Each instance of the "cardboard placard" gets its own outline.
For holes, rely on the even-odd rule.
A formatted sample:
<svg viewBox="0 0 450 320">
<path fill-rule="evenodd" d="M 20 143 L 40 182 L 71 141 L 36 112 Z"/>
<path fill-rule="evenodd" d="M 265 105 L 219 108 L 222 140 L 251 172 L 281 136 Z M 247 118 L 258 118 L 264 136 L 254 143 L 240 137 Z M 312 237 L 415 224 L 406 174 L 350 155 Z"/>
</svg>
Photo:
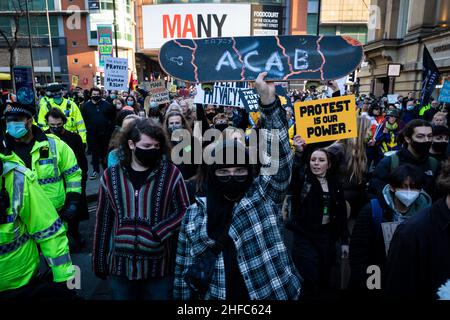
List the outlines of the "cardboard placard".
<svg viewBox="0 0 450 320">
<path fill-rule="evenodd" d="M 194 103 L 209 104 L 213 104 L 225 106 L 232 106 L 237 107 L 244 108 L 245 106 L 241 100 L 239 93 L 239 91 L 243 90 L 248 88 L 248 83 L 244 82 L 216 82 L 209 91 L 203 90 L 201 85 L 196 85 L 196 94 L 194 99 Z"/>
<path fill-rule="evenodd" d="M 344 96 L 326 99 L 298 102 L 294 104 L 296 127 L 296 132 L 305 140 L 307 144 L 312 143 L 352 138 L 357 137 L 356 110 L 355 99 L 354 95 Z"/>
<path fill-rule="evenodd" d="M 241 100 L 247 112 L 252 113 L 250 112 L 255 112 L 259 111 L 258 103 L 259 95 L 255 89 L 246 89 L 239 92 Z M 285 88 L 281 86 L 275 86 L 275 92 L 278 96 L 281 102 L 282 107 L 286 108 L 287 107 L 292 107 L 291 99 L 287 96 Z"/>
<path fill-rule="evenodd" d="M 166 88 L 164 79 L 163 81 L 162 79 L 156 81 L 150 82 L 142 82 L 141 87 L 147 91 L 149 91 L 149 95 L 150 95 L 152 99 L 154 99 L 158 105 L 171 102 L 170 101 L 169 92 Z"/>
<path fill-rule="evenodd" d="M 105 62 L 105 79 L 104 84 L 106 90 L 128 90 L 128 59 L 124 58 L 106 57 Z"/>
<path fill-rule="evenodd" d="M 390 94 L 388 95 L 387 96 L 389 105 L 390 104 L 394 104 L 398 102 L 398 96 L 400 95 L 396 94 Z"/>
<path fill-rule="evenodd" d="M 446 80 L 446 82 L 445 80 L 443 86 L 441 89 L 438 101 L 444 103 L 450 103 L 450 81 Z"/>
<path fill-rule="evenodd" d="M 386 255 L 388 254 L 389 247 L 393 236 L 397 227 L 402 223 L 400 222 L 384 222 L 386 223 L 381 223 L 381 224 L 383 235 L 385 245 Z"/>
</svg>

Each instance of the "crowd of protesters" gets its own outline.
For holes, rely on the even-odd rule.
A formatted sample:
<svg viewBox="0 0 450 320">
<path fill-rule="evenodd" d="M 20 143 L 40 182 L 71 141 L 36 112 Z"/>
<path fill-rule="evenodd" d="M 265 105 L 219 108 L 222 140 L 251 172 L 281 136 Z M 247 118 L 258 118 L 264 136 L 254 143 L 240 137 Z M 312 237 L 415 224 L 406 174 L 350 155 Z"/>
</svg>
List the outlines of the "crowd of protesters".
<svg viewBox="0 0 450 320">
<path fill-rule="evenodd" d="M 36 116 L 43 111 L 22 106 L 12 98 L 2 101 L 2 114 L 5 118 L 7 131 L 3 131 L 2 165 L 9 163 L 11 154 L 19 155 L 18 165 L 34 170 L 34 162 L 45 164 L 42 151 L 33 156 L 35 141 L 46 141 L 46 134 L 57 142 L 60 154 L 65 147 L 76 166 L 62 170 L 61 176 L 79 175 L 78 180 L 65 180 L 63 184 L 69 199 L 54 208 L 67 222 L 70 252 L 77 252 L 85 243 L 79 232 L 79 222 L 91 218 L 96 220 L 92 258 L 93 271 L 98 278 L 109 281 L 114 299 L 224 299 L 236 301 L 255 299 L 308 299 L 380 297 L 437 299 L 437 291 L 450 277 L 450 179 L 448 106 L 432 99 L 428 105 L 421 105 L 413 91 L 390 104 L 387 97 L 356 95 L 358 137 L 309 145 L 296 132 L 296 120 L 292 108 L 282 106 L 273 83 L 266 82 L 262 73 L 253 84 L 259 94 L 259 117 L 257 121 L 243 108 L 194 103 L 195 91 L 184 90 L 184 96 L 172 95 L 170 103 L 158 104 L 146 90 L 138 88 L 129 92 L 105 91 L 98 88 L 68 91 L 59 87 L 42 91 L 37 106 L 46 99 L 59 105 L 66 100 L 80 110 L 83 119 L 74 122 L 70 113 L 52 106 L 45 114 L 45 124 L 40 124 Z M 315 86 L 304 91 L 293 90 L 287 93 L 292 103 L 344 95 L 334 81 L 321 93 Z M 96 216 L 89 218 L 86 199 L 86 180 L 100 179 Z M 11 296 L 18 288 L 3 283 L 1 265 L 5 260 L 0 250 L 0 298 Z M 368 284 L 369 269 L 374 266 L 380 270 L 380 287 L 373 291 Z M 69 130 L 68 121 L 85 125 L 86 142 L 82 138 L 83 129 Z M 264 158 L 252 161 L 253 150 L 258 154 L 263 145 L 269 145 Z M 256 151 L 251 138 L 254 132 L 258 133 Z M 87 155 L 91 155 L 92 172 L 88 172 Z M 396 229 L 392 238 L 387 236 L 387 227 Z M 76 185 L 81 187 L 71 192 L 66 188 Z M 0 249 L 7 239 L 0 235 Z M 10 220 L 0 218 L 0 225 Z"/>
</svg>

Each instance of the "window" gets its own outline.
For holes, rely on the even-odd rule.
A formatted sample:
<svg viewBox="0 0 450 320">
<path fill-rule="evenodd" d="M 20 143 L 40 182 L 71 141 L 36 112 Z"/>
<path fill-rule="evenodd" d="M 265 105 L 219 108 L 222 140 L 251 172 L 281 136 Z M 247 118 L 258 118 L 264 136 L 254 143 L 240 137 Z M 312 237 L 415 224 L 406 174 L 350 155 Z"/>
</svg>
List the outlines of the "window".
<svg viewBox="0 0 450 320">
<path fill-rule="evenodd" d="M 320 26 L 320 34 L 323 35 L 336 35 L 336 26 L 332 25 L 334 26 L 321 25 L 323 26 Z"/>
<path fill-rule="evenodd" d="M 73 61 L 74 64 L 77 64 L 78 62 L 78 58 L 74 58 Z"/>
<path fill-rule="evenodd" d="M 341 25 L 341 35 L 347 35 L 357 40 L 363 44 L 367 43 L 367 26 L 363 25 L 364 26 L 347 26 L 343 25 L 342 27 Z"/>
<path fill-rule="evenodd" d="M 46 16 L 30 16 L 30 27 L 32 36 L 39 37 L 48 37 L 48 31 L 47 20 Z M 49 21 L 50 19 L 50 31 L 52 37 L 59 37 L 58 21 L 56 17 L 50 15 Z M 26 17 L 21 17 L 19 21 L 19 32 L 20 36 L 28 36 L 27 21 Z"/>
<path fill-rule="evenodd" d="M 72 45 L 73 47 L 77 47 L 77 42 L 76 41 L 72 41 Z"/>
<path fill-rule="evenodd" d="M 94 31 L 90 31 L 90 37 L 91 39 L 95 39 L 96 41 L 97 37 L 97 32 L 95 29 Z"/>
<path fill-rule="evenodd" d="M 309 13 L 307 16 L 307 34 L 314 35 L 317 33 L 318 21 L 318 14 L 313 14 Z"/>
</svg>

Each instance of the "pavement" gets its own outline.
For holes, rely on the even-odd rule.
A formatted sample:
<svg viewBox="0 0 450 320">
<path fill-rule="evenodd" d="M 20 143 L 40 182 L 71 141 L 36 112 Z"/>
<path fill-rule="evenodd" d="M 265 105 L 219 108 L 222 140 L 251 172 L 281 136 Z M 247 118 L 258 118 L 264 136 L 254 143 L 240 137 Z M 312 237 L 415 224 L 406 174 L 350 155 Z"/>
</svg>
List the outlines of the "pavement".
<svg viewBox="0 0 450 320">
<path fill-rule="evenodd" d="M 85 247 L 79 251 L 71 254 L 73 264 L 79 267 L 80 273 L 80 289 L 75 288 L 74 290 L 77 290 L 77 295 L 87 300 L 109 300 L 112 298 L 109 284 L 109 280 L 102 280 L 96 277 L 92 270 L 92 264 L 91 260 L 92 254 L 93 238 L 95 226 L 95 216 L 99 184 L 99 177 L 93 180 L 88 178 L 86 192 L 88 201 L 89 219 L 80 223 L 80 232 L 82 236 L 86 241 Z M 91 157 L 88 156 L 89 169 L 88 176 L 92 173 Z"/>
</svg>

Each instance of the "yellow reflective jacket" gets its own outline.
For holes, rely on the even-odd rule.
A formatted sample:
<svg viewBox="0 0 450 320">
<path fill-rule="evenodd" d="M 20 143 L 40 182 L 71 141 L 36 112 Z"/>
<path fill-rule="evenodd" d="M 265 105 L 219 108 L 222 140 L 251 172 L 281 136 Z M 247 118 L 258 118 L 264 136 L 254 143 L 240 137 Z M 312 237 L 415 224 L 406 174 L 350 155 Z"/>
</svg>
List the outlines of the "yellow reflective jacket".
<svg viewBox="0 0 450 320">
<path fill-rule="evenodd" d="M 65 98 L 64 97 L 60 105 L 56 104 L 52 98 L 43 97 L 40 101 L 37 125 L 44 131 L 48 129 L 48 127 L 45 119 L 45 115 L 49 112 L 51 108 L 58 108 L 64 113 L 67 118 L 67 122 L 64 126 L 65 129 L 69 131 L 74 132 L 79 134 L 81 138 L 83 143 L 86 143 L 86 129 L 83 117 L 76 103 Z"/>
<path fill-rule="evenodd" d="M 70 260 L 68 241 L 65 228 L 52 204 L 38 184 L 36 176 L 32 171 L 13 162 L 6 161 L 3 166 L 4 185 L 10 199 L 10 206 L 7 211 L 0 213 L 0 292 L 7 290 L 19 288 L 29 283 L 37 271 L 40 262 L 38 246 L 51 268 L 54 282 L 65 282 L 74 276 L 74 268 Z"/>
<path fill-rule="evenodd" d="M 67 192 L 81 193 L 81 185 L 82 173 L 77 161 L 74 153 L 70 147 L 58 137 L 52 134 L 45 135 L 38 127 L 33 126 L 33 133 L 35 137 L 35 142 L 31 150 L 31 170 L 36 174 L 39 184 L 56 209 L 59 210 L 64 206 Z M 13 139 L 7 133 L 6 137 L 7 141 L 7 148 L 5 160 L 18 163 L 20 165 L 26 167 L 25 163 L 13 151 Z"/>
</svg>

